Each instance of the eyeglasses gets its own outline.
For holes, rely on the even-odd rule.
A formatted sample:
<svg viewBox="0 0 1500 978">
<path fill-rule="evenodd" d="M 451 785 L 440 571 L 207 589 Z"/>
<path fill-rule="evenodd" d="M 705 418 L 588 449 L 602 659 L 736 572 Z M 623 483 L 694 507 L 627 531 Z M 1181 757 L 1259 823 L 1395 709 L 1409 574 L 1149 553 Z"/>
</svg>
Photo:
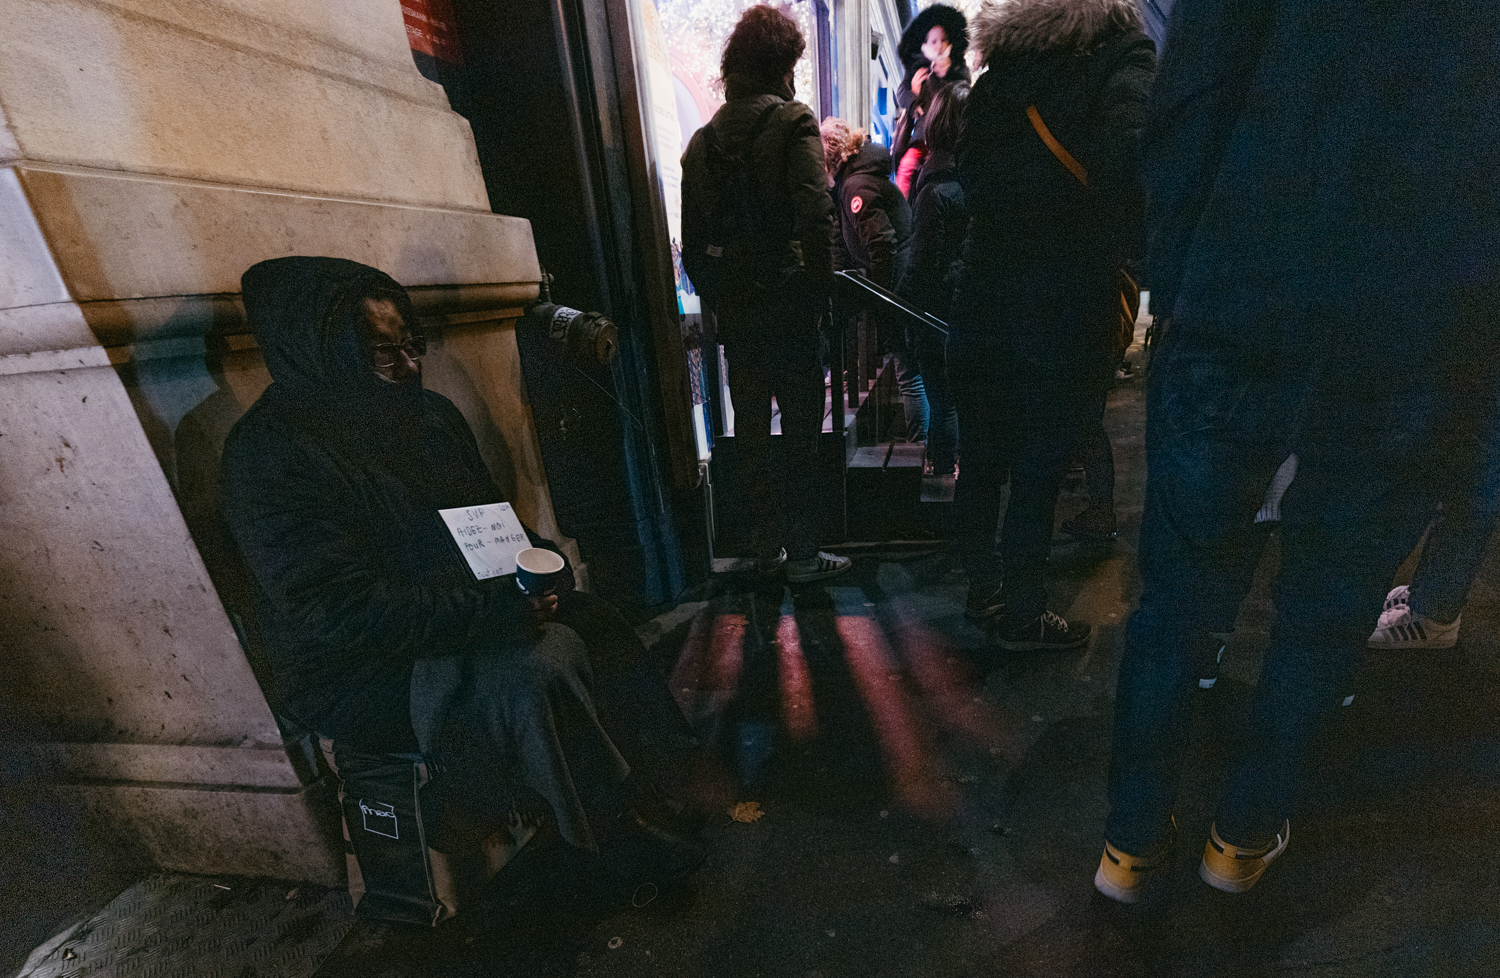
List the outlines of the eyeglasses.
<svg viewBox="0 0 1500 978">
<path fill-rule="evenodd" d="M 418 334 L 410 337 L 400 344 L 389 343 L 373 345 L 370 349 L 372 364 L 376 367 L 389 367 L 395 365 L 401 352 L 413 361 L 419 360 L 426 354 L 427 344 L 425 336 Z"/>
</svg>

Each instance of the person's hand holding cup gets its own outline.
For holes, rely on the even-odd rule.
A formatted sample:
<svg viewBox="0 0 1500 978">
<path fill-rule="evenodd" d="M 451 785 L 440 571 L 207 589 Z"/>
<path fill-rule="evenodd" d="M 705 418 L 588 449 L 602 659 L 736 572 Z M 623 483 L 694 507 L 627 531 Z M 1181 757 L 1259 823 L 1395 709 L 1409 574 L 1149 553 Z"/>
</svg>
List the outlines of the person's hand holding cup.
<svg viewBox="0 0 1500 978">
<path fill-rule="evenodd" d="M 529 548 L 518 552 L 516 559 L 516 580 L 518 588 L 530 599 L 529 604 L 533 620 L 537 624 L 551 620 L 556 614 L 560 601 L 557 591 L 564 575 L 566 565 L 562 556 L 553 551 L 540 548 Z"/>
</svg>

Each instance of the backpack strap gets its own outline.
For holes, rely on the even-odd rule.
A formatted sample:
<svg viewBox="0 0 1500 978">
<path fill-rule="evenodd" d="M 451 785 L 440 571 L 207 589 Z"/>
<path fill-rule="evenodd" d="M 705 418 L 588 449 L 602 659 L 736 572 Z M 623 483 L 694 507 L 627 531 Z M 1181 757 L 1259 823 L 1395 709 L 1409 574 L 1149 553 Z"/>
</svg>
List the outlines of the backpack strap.
<svg viewBox="0 0 1500 978">
<path fill-rule="evenodd" d="M 1083 165 L 1079 163 L 1053 135 L 1043 121 L 1035 105 L 1029 105 L 1025 111 L 1033 127 L 1046 146 L 1054 155 L 1084 186 L 1088 186 L 1087 172 Z"/>
<path fill-rule="evenodd" d="M 745 142 L 745 152 L 749 152 L 763 133 L 765 128 L 769 122 L 770 117 L 781 107 L 787 103 L 783 100 L 778 99 L 760 113 Z M 718 134 L 715 130 L 716 139 Z"/>
</svg>

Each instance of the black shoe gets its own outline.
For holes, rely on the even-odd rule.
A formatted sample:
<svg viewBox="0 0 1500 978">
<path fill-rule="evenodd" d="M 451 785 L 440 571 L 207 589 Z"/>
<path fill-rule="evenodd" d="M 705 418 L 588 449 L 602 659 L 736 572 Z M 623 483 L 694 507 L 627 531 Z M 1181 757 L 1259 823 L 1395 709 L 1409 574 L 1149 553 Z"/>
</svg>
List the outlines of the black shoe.
<svg viewBox="0 0 1500 978">
<path fill-rule="evenodd" d="M 1112 504 L 1092 504 L 1074 517 L 1063 522 L 1060 526 L 1061 533 L 1081 542 L 1106 542 L 1115 540 L 1117 536 L 1117 526 Z"/>
<path fill-rule="evenodd" d="M 637 781 L 632 777 L 630 781 L 631 809 L 645 822 L 662 827 L 687 840 L 695 840 L 707 823 L 709 814 L 677 797 L 653 781 Z"/>
<path fill-rule="evenodd" d="M 997 578 L 987 577 L 977 577 L 971 581 L 965 605 L 965 617 L 972 621 L 985 621 L 1003 612 L 1006 604 L 1003 592 L 1003 581 Z"/>
<path fill-rule="evenodd" d="M 634 807 L 626 809 L 619 817 L 620 831 L 601 848 L 608 873 L 618 882 L 630 886 L 648 882 L 667 884 L 677 881 L 697 868 L 706 857 L 706 850 L 701 844 L 688 840 L 675 832 L 646 818 Z"/>
<path fill-rule="evenodd" d="M 998 643 L 1002 648 L 1012 651 L 1063 650 L 1080 647 L 1088 642 L 1091 634 L 1091 627 L 1079 622 L 1070 623 L 1050 611 L 1044 611 L 1040 616 L 1028 622 L 1006 628 L 999 636 Z"/>
</svg>

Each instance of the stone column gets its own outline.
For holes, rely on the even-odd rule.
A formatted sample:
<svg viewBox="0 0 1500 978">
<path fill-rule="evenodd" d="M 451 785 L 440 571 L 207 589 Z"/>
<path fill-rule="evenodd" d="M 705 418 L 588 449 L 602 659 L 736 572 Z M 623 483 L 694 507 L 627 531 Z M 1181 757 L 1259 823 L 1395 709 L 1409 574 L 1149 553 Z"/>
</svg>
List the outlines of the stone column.
<svg viewBox="0 0 1500 978">
<path fill-rule="evenodd" d="M 434 337 L 428 384 L 453 398 L 473 423 L 488 461 L 523 517 L 545 534 L 558 536 L 516 357 L 513 322 L 540 279 L 528 221 L 491 215 L 469 126 L 413 65 L 397 0 L 0 0 L 0 504 L 0 737 L 35 761 L 56 804 L 83 808 L 96 826 L 139 846 L 162 868 L 340 882 L 344 863 L 331 792 L 302 741 L 287 743 L 246 659 L 218 589 L 227 586 L 213 524 L 218 451 L 228 429 L 268 383 L 237 296 L 239 274 L 258 260 L 290 254 L 332 255 L 376 265 L 410 287 Z"/>
</svg>

